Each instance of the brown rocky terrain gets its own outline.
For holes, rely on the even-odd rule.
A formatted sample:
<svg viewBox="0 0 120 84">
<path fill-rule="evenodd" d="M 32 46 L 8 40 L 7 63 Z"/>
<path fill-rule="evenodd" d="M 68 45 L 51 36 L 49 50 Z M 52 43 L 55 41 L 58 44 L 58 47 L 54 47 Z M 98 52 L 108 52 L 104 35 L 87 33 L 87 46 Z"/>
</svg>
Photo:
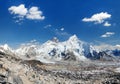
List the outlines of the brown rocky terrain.
<svg viewBox="0 0 120 84">
<path fill-rule="evenodd" d="M 108 62 L 98 61 L 90 62 L 92 61 L 84 62 L 73 62 L 75 61 L 68 62 L 62 61 L 64 62 L 57 62 L 54 64 L 46 64 L 39 61 L 32 59 L 34 60 L 23 60 L 18 57 L 14 55 L 0 54 L 0 84 L 120 84 L 120 67 L 119 63 L 112 62 Z"/>
</svg>

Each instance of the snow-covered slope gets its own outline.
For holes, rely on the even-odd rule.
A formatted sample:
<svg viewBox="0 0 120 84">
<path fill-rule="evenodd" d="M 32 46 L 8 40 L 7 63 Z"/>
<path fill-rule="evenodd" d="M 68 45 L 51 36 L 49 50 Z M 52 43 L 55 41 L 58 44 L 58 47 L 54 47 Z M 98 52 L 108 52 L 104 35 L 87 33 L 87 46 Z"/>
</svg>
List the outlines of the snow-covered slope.
<svg viewBox="0 0 120 84">
<path fill-rule="evenodd" d="M 37 54 L 37 50 L 39 46 L 39 45 L 32 43 L 25 43 L 27 44 L 22 44 L 19 48 L 15 50 L 15 54 L 24 59 L 31 59 L 36 58 Z"/>
<path fill-rule="evenodd" d="M 41 45 L 32 44 L 32 43 L 28 45 L 28 44 L 23 45 L 19 47 L 19 48 L 15 50 L 15 54 L 21 57 L 22 58 L 26 59 L 27 58 L 35 58 L 36 60 L 40 60 L 45 62 L 56 61 L 67 60 L 65 61 L 70 60 L 79 61 L 83 61 L 87 60 L 87 55 L 91 54 L 91 56 L 94 56 L 93 52 L 97 50 L 91 45 L 87 44 L 87 43 L 82 41 L 78 39 L 76 35 L 72 35 L 74 36 L 71 36 L 68 40 L 63 42 L 59 42 L 59 40 L 55 37 L 51 40 L 49 40 L 43 44 Z"/>
<path fill-rule="evenodd" d="M 89 59 L 100 59 L 102 57 L 103 53 L 102 51 L 99 51 L 96 49 L 91 45 L 78 39 L 79 38 L 75 35 L 71 36 L 68 40 L 63 42 L 59 42 L 59 40 L 55 37 L 51 40 L 49 40 L 43 44 L 41 45 L 32 43 L 28 43 L 21 46 L 18 49 L 14 50 L 12 49 L 6 44 L 2 46 L 0 46 L 0 52 L 5 52 L 3 53 L 11 54 L 11 53 L 16 55 L 22 58 L 23 59 L 34 59 L 39 60 L 43 62 L 44 62 L 48 63 L 46 62 L 62 61 L 85 61 Z M 110 55 L 108 52 L 104 52 L 104 58 L 107 53 L 107 57 L 105 58 L 110 57 L 111 53 L 110 51 Z M 114 52 L 116 51 L 112 52 L 112 54 L 120 54 L 120 52 Z"/>
<path fill-rule="evenodd" d="M 5 45 L 0 45 L 0 52 L 4 54 L 6 54 L 13 55 L 15 51 L 11 48 L 7 45 L 9 44 L 3 44 Z"/>
<path fill-rule="evenodd" d="M 37 59 L 43 58 L 51 60 L 59 61 L 64 60 L 70 60 L 83 61 L 87 60 L 86 55 L 89 55 L 87 54 L 92 53 L 93 56 L 93 51 L 95 51 L 95 49 L 90 45 L 84 42 L 79 40 L 76 35 L 72 35 L 74 36 L 71 36 L 68 40 L 63 42 L 58 42 L 57 40 L 57 42 L 53 40 L 50 40 L 45 43 L 42 45 L 41 46 L 37 51 L 39 54 L 37 57 Z"/>
</svg>

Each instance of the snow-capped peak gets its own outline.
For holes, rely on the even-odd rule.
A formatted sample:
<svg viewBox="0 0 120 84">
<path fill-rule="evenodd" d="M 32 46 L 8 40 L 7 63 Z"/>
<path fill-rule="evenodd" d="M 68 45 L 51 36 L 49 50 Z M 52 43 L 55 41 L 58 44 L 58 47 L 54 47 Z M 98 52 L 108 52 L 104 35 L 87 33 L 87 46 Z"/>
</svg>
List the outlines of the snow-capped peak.
<svg viewBox="0 0 120 84">
<path fill-rule="evenodd" d="M 60 40 L 56 37 L 53 37 L 52 41 L 58 43 L 59 41 Z"/>
<path fill-rule="evenodd" d="M 59 42 L 59 40 L 55 37 L 51 40 L 49 40 L 43 44 L 41 45 L 34 44 L 32 43 L 25 44 L 19 47 L 18 49 L 14 50 L 15 55 L 19 56 L 24 59 L 31 58 L 29 59 L 33 58 L 37 60 L 41 60 L 40 61 L 44 59 L 45 63 L 46 61 L 50 62 L 51 60 L 54 61 L 58 61 L 65 60 L 63 61 L 71 60 L 78 61 L 82 60 L 83 61 L 87 60 L 87 55 L 91 53 L 92 56 L 93 54 L 92 55 L 93 51 L 96 51 L 93 46 L 90 45 L 85 42 L 84 42 L 80 40 L 79 39 L 76 35 L 72 35 L 74 36 L 71 36 L 68 40 L 63 42 Z M 2 46 L 4 49 L 5 50 L 13 50 L 6 44 Z"/>
<path fill-rule="evenodd" d="M 74 35 L 70 37 L 68 41 L 79 41 L 78 37 L 75 35 Z"/>
<path fill-rule="evenodd" d="M 39 59 L 42 57 L 48 59 L 53 59 L 59 61 L 65 59 L 65 60 L 69 59 L 67 60 L 73 59 L 74 56 L 74 59 L 79 60 L 83 60 L 81 61 L 88 59 L 84 56 L 86 55 L 87 55 L 87 54 L 92 52 L 92 50 L 90 46 L 91 45 L 89 45 L 82 41 L 80 41 L 76 35 L 74 35 L 70 37 L 67 41 L 61 42 L 55 42 L 50 40 L 48 41 L 42 45 L 41 46 L 38 50 L 40 56 L 37 56 L 38 60 Z"/>
<path fill-rule="evenodd" d="M 10 54 L 14 54 L 14 50 L 7 45 L 9 44 L 3 44 L 5 45 L 0 45 L 0 51 L 4 53 Z"/>
<path fill-rule="evenodd" d="M 77 36 L 75 35 L 72 36 L 66 41 L 65 42 L 66 49 L 71 50 L 71 51 L 78 50 L 80 54 L 81 52 L 81 55 L 83 55 L 84 49 L 83 47 L 84 43 L 83 41 L 79 40 Z"/>
<path fill-rule="evenodd" d="M 0 46 L 1 47 L 5 50 L 10 50 L 10 46 L 9 48 L 8 44 L 5 44 Z"/>
<path fill-rule="evenodd" d="M 43 59 L 48 61 L 52 60 L 54 61 L 69 60 L 81 60 L 83 61 L 87 59 L 86 56 L 88 54 L 93 52 L 93 50 L 95 50 L 93 47 L 84 42 L 80 40 L 79 39 L 76 35 L 72 35 L 74 36 L 71 36 L 68 40 L 63 42 L 59 42 L 59 40 L 55 37 L 51 40 L 49 40 L 40 46 L 31 44 L 32 45 L 24 45 L 19 48 L 16 50 L 16 54 L 22 56 L 34 56 L 36 59 L 37 60 Z"/>
<path fill-rule="evenodd" d="M 37 48 L 39 45 L 32 43 L 26 43 L 28 44 L 24 44 L 19 47 L 19 48 L 15 50 L 15 54 L 19 56 L 24 59 L 26 59 L 31 58 L 29 59 L 34 58 L 35 58 L 36 54 L 37 56 L 36 50 L 37 52 Z"/>
</svg>

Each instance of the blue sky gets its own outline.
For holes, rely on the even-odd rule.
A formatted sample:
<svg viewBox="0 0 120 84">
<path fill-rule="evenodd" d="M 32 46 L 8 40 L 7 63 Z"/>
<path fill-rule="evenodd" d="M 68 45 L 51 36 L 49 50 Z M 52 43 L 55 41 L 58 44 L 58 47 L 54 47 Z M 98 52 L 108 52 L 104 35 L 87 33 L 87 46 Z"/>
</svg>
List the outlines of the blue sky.
<svg viewBox="0 0 120 84">
<path fill-rule="evenodd" d="M 120 5 L 120 0 L 69 0 L 1 0 L 0 5 L 0 44 L 8 43 L 9 44 L 14 45 L 26 42 L 28 42 L 35 39 L 40 42 L 44 42 L 53 37 L 58 37 L 61 41 L 64 40 L 68 39 L 70 36 L 75 34 L 82 40 L 90 43 L 97 44 L 101 43 L 112 44 L 117 45 L 115 44 L 120 44 L 120 27 L 120 9 L 119 11 Z"/>
</svg>

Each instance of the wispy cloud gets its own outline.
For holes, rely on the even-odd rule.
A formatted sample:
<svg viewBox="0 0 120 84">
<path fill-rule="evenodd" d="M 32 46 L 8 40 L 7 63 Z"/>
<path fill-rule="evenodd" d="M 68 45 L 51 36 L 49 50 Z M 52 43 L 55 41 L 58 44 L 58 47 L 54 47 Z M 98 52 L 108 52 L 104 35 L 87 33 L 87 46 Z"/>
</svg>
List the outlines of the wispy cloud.
<svg viewBox="0 0 120 84">
<path fill-rule="evenodd" d="M 67 32 L 56 31 L 55 34 L 58 36 L 64 36 L 68 37 L 72 35 Z"/>
<path fill-rule="evenodd" d="M 46 29 L 52 27 L 52 25 L 50 24 L 46 25 L 43 27 Z"/>
<path fill-rule="evenodd" d="M 69 32 L 64 31 L 64 29 L 60 28 L 62 29 L 56 28 L 57 29 L 53 28 L 51 29 L 50 29 L 55 35 L 60 37 L 65 38 L 72 36 L 71 35 Z"/>
<path fill-rule="evenodd" d="M 71 36 L 72 35 L 68 32 L 64 30 L 66 29 L 63 27 L 54 28 L 54 25 L 48 24 L 49 25 L 45 25 L 44 28 L 45 29 L 50 31 L 48 32 L 54 33 L 55 37 L 57 37 L 57 36 L 64 39 L 65 38 L 67 38 Z"/>
<path fill-rule="evenodd" d="M 81 20 L 84 22 L 94 22 L 96 24 L 101 24 L 105 22 L 105 20 L 111 18 L 111 14 L 109 14 L 106 12 L 102 12 L 100 13 L 94 14 L 89 18 L 86 17 Z M 108 24 L 107 25 L 108 27 Z M 109 26 L 110 26 L 110 25 L 109 24 Z"/>
<path fill-rule="evenodd" d="M 39 10 L 39 8 L 34 6 L 30 8 L 31 9 L 26 8 L 24 4 L 20 4 L 19 6 L 12 6 L 8 8 L 8 9 L 10 13 L 10 14 L 14 15 L 20 20 L 24 19 L 27 18 L 25 19 L 36 20 L 44 20 L 45 19 L 45 15 L 44 17 L 43 14 L 41 10 Z"/>
<path fill-rule="evenodd" d="M 105 22 L 103 25 L 107 27 L 111 26 L 112 25 L 108 22 Z"/>
<path fill-rule="evenodd" d="M 109 50 L 120 49 L 120 45 L 119 44 L 113 45 L 102 43 L 104 44 L 94 45 L 94 46 L 96 49 L 101 50 Z"/>
<path fill-rule="evenodd" d="M 110 37 L 116 33 L 112 32 L 107 32 L 104 34 L 100 36 L 104 38 Z"/>
<path fill-rule="evenodd" d="M 54 32 L 56 35 L 64 38 L 65 37 L 70 37 L 71 35 L 71 34 L 63 30 L 66 28 L 61 27 L 63 28 L 58 29 L 60 28 L 54 30 Z"/>
<path fill-rule="evenodd" d="M 64 31 L 64 28 L 59 29 L 62 31 Z"/>
</svg>

